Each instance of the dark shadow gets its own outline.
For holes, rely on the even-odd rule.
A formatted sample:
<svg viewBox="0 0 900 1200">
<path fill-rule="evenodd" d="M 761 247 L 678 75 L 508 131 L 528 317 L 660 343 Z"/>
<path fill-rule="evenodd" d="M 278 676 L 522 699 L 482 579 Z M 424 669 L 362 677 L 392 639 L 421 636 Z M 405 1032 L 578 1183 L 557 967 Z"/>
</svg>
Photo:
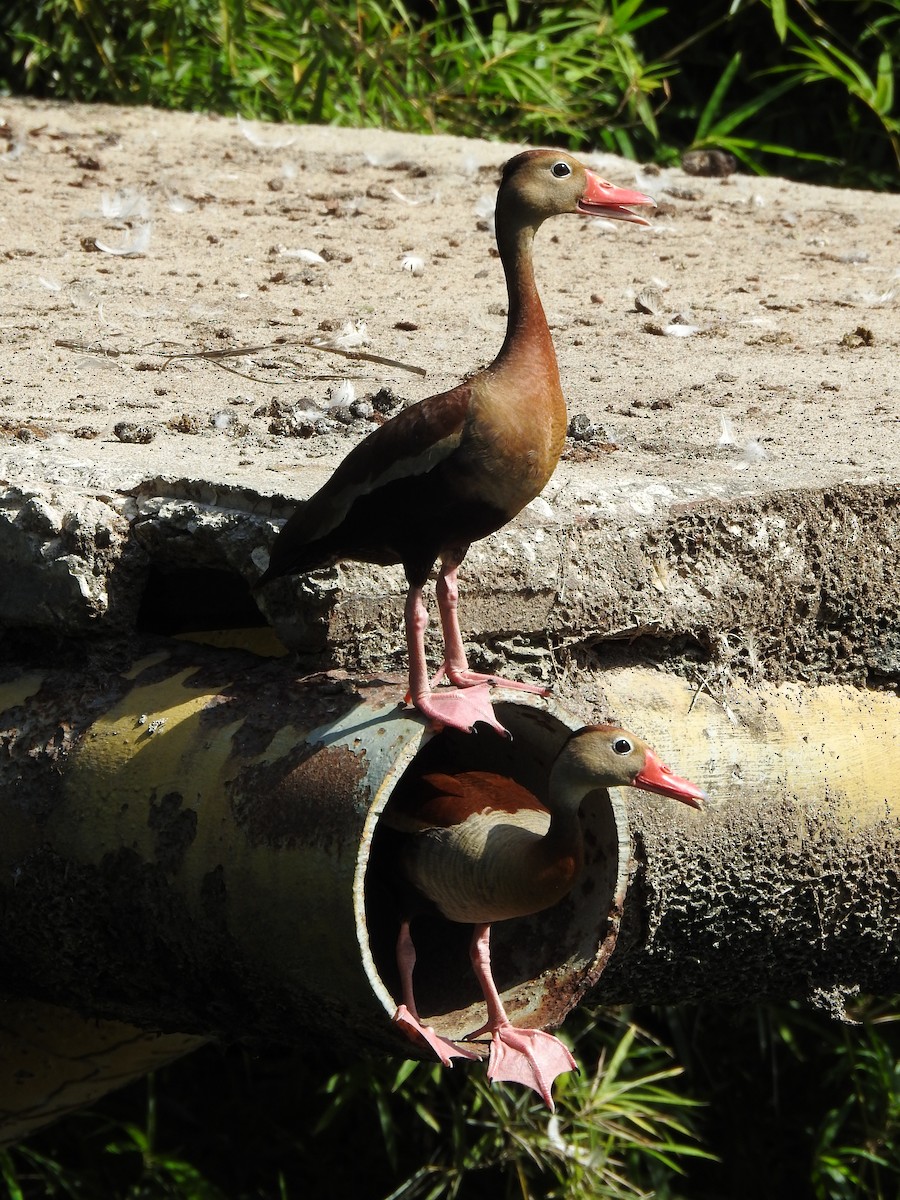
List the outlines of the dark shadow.
<svg viewBox="0 0 900 1200">
<path fill-rule="evenodd" d="M 242 577 L 234 572 L 210 567 L 164 569 L 154 565 L 150 567 L 138 614 L 136 627 L 138 632 L 171 636 L 186 633 L 224 629 L 259 628 L 268 624 L 257 605 L 250 587 Z"/>
</svg>

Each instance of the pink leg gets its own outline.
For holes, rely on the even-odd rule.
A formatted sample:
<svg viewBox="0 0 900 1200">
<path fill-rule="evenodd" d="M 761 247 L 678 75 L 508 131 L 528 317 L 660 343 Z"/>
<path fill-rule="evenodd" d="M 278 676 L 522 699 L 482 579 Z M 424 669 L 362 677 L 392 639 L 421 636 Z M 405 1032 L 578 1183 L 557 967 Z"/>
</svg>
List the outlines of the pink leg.
<svg viewBox="0 0 900 1200">
<path fill-rule="evenodd" d="M 488 1079 L 514 1082 L 530 1087 L 537 1092 L 552 1111 L 554 1107 L 551 1093 L 552 1083 L 558 1075 L 577 1068 L 576 1064 L 568 1050 L 559 1039 L 539 1029 L 517 1029 L 510 1023 L 492 975 L 490 960 L 490 925 L 484 924 L 475 927 L 470 950 L 472 964 L 487 1005 L 488 1021 L 485 1027 L 468 1036 L 473 1037 L 490 1030 L 491 1040 Z"/>
<path fill-rule="evenodd" d="M 425 631 L 429 622 L 421 587 L 411 587 L 406 601 L 405 620 L 409 662 L 409 697 L 416 708 L 438 727 L 447 726 L 471 733 L 476 722 L 485 722 L 501 735 L 508 736 L 507 732 L 495 717 L 491 703 L 489 685 L 484 681 L 481 686 L 461 690 L 454 688 L 433 692 L 429 682 L 425 649 Z"/>
<path fill-rule="evenodd" d="M 419 1017 L 415 1003 L 413 987 L 413 975 L 416 959 L 415 947 L 411 937 L 408 920 L 404 920 L 401 924 L 396 953 L 400 973 L 403 1001 L 396 1010 L 393 1019 L 413 1042 L 423 1041 L 432 1049 L 443 1064 L 451 1067 L 453 1057 L 476 1059 L 478 1055 L 464 1048 L 460 1048 L 450 1041 L 436 1034 L 432 1027 L 423 1025 Z"/>
<path fill-rule="evenodd" d="M 444 674 L 457 687 L 469 687 L 488 683 L 545 695 L 549 694 L 550 688 L 507 679 L 494 675 L 487 675 L 470 670 L 465 651 L 458 619 L 459 590 L 458 585 L 458 566 L 451 561 L 442 563 L 436 586 L 436 592 L 440 615 L 445 649 L 444 662 L 432 681 L 434 685 Z"/>
</svg>

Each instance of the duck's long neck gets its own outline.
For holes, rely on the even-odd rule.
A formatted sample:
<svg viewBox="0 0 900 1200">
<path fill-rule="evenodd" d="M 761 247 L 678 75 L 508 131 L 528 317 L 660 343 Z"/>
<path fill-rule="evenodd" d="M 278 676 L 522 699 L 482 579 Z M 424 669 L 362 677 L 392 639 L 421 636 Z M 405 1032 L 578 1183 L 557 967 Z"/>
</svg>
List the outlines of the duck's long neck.
<svg viewBox="0 0 900 1200">
<path fill-rule="evenodd" d="M 551 815 L 550 825 L 544 837 L 535 848 L 535 854 L 547 864 L 568 862 L 567 870 L 576 875 L 582 868 L 584 853 L 582 828 L 579 819 L 579 810 L 587 790 L 584 785 L 567 776 L 565 769 L 561 770 L 555 765 L 549 778 L 549 793 L 547 805 Z"/>
<path fill-rule="evenodd" d="M 494 364 L 497 369 L 511 363 L 521 370 L 531 371 L 537 368 L 557 370 L 555 352 L 534 276 L 533 255 L 534 226 L 513 220 L 497 211 L 497 236 L 498 248 L 506 279 L 508 294 L 508 319 L 505 339 Z"/>
</svg>

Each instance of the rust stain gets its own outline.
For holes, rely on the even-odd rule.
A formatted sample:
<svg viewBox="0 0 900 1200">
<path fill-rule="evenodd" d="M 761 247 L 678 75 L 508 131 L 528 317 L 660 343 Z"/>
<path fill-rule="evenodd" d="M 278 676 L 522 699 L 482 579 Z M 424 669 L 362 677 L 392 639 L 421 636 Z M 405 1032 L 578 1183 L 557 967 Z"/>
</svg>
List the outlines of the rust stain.
<svg viewBox="0 0 900 1200">
<path fill-rule="evenodd" d="M 568 1014 L 576 1005 L 586 989 L 586 981 L 567 974 L 561 977 L 545 976 L 541 981 L 543 994 L 540 1005 L 528 1021 L 528 1025 L 535 1028 L 557 1028 L 562 1024 Z"/>
<path fill-rule="evenodd" d="M 243 772 L 235 784 L 232 802 L 235 820 L 253 846 L 266 845 L 275 848 L 293 848 L 299 845 L 318 846 L 330 853 L 339 852 L 345 847 L 355 854 L 361 826 L 370 800 L 365 750 L 355 753 L 346 746 L 299 747 L 297 764 L 287 770 L 284 760 L 256 765 Z"/>
</svg>

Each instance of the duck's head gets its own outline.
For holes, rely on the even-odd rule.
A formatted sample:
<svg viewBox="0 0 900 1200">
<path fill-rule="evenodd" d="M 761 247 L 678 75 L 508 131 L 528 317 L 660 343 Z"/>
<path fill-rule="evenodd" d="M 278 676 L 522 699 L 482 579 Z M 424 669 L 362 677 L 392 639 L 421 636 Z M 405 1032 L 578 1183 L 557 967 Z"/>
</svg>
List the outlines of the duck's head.
<svg viewBox="0 0 900 1200">
<path fill-rule="evenodd" d="M 601 216 L 648 226 L 648 220 L 639 213 L 632 211 L 633 207 L 656 207 L 653 199 L 637 191 L 616 187 L 588 169 L 569 153 L 559 150 L 535 149 L 520 153 L 505 163 L 497 203 L 498 217 L 510 210 L 517 212 L 521 218 L 536 226 L 549 217 L 569 213 Z"/>
<path fill-rule="evenodd" d="M 553 772 L 559 774 L 564 787 L 585 792 L 592 788 L 630 786 L 675 799 L 695 808 L 702 808 L 705 794 L 699 787 L 671 771 L 641 738 L 617 726 L 595 725 L 578 730 L 571 736 L 557 759 Z"/>
</svg>

